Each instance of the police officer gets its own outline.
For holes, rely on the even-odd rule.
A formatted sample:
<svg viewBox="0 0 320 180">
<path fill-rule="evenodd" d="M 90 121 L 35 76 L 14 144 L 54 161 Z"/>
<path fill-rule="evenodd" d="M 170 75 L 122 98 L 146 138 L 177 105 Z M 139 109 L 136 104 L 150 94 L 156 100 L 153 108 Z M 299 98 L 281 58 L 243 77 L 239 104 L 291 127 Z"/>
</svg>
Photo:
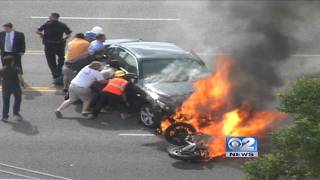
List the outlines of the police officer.
<svg viewBox="0 0 320 180">
<path fill-rule="evenodd" d="M 62 69 L 65 59 L 65 51 L 66 41 L 70 36 L 72 32 L 67 25 L 59 21 L 60 14 L 56 13 L 51 13 L 50 17 L 49 15 L 49 20 L 37 29 L 37 34 L 42 38 L 45 49 L 45 53 L 48 65 L 51 71 L 53 79 L 55 84 L 59 84 L 62 83 Z M 56 60 L 56 55 L 58 58 L 58 60 Z M 64 38 L 64 34 L 66 35 Z"/>
</svg>

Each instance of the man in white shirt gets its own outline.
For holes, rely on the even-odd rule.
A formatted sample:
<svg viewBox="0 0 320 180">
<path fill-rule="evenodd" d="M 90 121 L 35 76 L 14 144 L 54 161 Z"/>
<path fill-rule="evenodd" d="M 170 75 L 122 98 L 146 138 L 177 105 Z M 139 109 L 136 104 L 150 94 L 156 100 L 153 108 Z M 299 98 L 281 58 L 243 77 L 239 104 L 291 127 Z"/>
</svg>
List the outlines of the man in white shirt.
<svg viewBox="0 0 320 180">
<path fill-rule="evenodd" d="M 91 101 L 91 91 L 90 87 L 94 82 L 98 81 L 104 83 L 106 82 L 103 76 L 100 72 L 101 68 L 101 64 L 97 61 L 93 61 L 92 63 L 82 69 L 77 75 L 71 82 L 71 84 L 69 88 L 69 99 L 64 101 L 55 112 L 57 118 L 62 118 L 62 113 L 60 112 L 64 109 L 65 109 L 75 102 L 79 100 L 83 101 L 83 105 L 82 114 L 85 115 L 89 114 L 89 110 Z"/>
</svg>

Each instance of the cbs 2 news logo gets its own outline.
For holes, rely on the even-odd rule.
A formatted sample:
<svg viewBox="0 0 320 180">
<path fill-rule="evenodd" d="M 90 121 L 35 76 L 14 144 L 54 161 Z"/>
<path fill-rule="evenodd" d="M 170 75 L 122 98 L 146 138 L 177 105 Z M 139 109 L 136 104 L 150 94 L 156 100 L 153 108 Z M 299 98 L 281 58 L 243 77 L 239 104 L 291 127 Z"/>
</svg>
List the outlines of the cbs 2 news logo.
<svg viewBox="0 0 320 180">
<path fill-rule="evenodd" d="M 226 139 L 226 157 L 258 157 L 258 139 L 257 137 L 245 136 L 227 136 Z"/>
</svg>

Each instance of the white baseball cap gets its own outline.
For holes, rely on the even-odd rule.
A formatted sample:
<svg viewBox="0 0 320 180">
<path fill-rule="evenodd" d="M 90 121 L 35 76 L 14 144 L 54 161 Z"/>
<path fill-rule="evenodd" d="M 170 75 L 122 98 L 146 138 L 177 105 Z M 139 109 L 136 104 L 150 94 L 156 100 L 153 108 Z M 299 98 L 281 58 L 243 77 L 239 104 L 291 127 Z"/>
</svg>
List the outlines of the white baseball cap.
<svg viewBox="0 0 320 180">
<path fill-rule="evenodd" d="M 92 28 L 91 32 L 95 33 L 96 35 L 100 34 L 104 34 L 103 29 L 103 28 L 99 26 L 96 26 Z"/>
</svg>

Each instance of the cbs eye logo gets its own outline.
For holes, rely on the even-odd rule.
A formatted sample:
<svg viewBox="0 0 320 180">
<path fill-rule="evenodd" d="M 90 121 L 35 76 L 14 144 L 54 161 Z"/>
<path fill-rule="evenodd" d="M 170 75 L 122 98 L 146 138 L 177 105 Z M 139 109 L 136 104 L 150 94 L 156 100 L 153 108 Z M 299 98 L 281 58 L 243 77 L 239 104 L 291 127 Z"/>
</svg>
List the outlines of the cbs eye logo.
<svg viewBox="0 0 320 180">
<path fill-rule="evenodd" d="M 254 137 L 227 137 L 227 149 L 228 149 L 232 151 L 256 151 L 257 149 L 257 139 Z"/>
</svg>

